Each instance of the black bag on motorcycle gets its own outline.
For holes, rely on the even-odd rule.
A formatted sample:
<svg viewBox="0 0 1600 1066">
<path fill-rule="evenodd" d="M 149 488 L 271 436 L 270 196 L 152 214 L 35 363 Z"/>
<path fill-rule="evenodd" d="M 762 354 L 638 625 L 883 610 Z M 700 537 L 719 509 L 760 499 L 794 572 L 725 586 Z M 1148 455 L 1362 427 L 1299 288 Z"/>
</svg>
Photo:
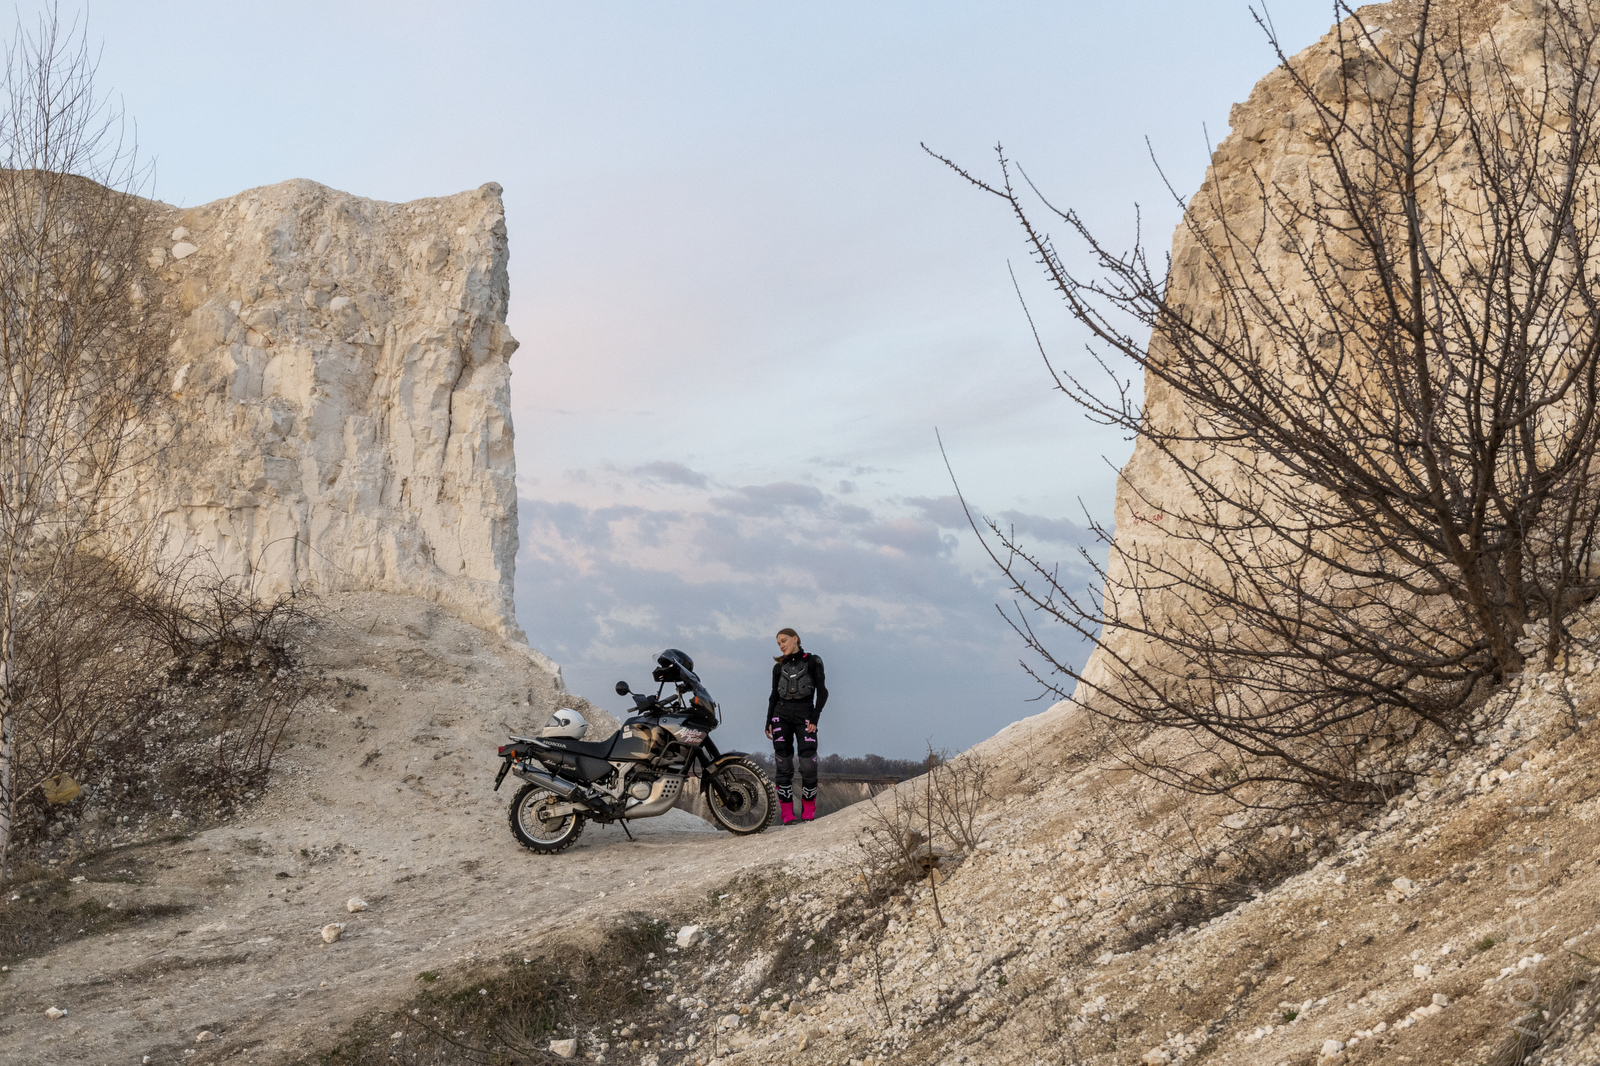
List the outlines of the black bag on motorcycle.
<svg viewBox="0 0 1600 1066">
<path fill-rule="evenodd" d="M 601 779 L 611 772 L 612 766 L 608 761 L 565 751 L 548 751 L 541 754 L 544 762 L 552 768 L 562 770 L 576 777 L 587 784 Z"/>
</svg>

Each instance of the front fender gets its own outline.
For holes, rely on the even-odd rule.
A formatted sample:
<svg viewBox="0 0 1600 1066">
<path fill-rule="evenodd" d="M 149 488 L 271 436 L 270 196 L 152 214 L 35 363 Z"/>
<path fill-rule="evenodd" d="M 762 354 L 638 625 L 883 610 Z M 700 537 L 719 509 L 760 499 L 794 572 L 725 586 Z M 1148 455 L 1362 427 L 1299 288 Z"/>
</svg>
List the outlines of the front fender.
<svg viewBox="0 0 1600 1066">
<path fill-rule="evenodd" d="M 721 792 L 722 786 L 714 780 L 714 772 L 719 766 L 742 759 L 747 758 L 747 753 L 732 751 L 722 753 L 715 759 L 710 761 L 710 766 L 700 774 L 702 796 L 716 789 L 726 800 L 726 794 Z"/>
</svg>

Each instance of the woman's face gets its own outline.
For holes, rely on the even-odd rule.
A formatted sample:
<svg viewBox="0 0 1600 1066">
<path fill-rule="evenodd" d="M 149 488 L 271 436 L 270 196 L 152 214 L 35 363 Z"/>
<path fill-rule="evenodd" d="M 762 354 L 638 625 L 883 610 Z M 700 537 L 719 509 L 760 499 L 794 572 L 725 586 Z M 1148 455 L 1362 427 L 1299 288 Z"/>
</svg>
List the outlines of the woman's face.
<svg viewBox="0 0 1600 1066">
<path fill-rule="evenodd" d="M 781 654 L 786 655 L 794 653 L 799 646 L 799 641 L 797 637 L 786 634 L 781 634 L 776 637 Z"/>
</svg>

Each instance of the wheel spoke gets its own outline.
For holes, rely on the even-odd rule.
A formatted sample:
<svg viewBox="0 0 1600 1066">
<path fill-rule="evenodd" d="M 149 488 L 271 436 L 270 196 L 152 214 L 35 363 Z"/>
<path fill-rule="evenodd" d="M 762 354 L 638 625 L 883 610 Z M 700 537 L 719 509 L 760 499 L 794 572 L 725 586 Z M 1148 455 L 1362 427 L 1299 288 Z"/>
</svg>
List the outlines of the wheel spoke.
<svg viewBox="0 0 1600 1066">
<path fill-rule="evenodd" d="M 768 787 L 763 778 L 747 766 L 737 763 L 722 766 L 717 772 L 718 782 L 727 796 L 727 803 L 714 788 L 710 794 L 710 803 L 715 819 L 727 828 L 736 832 L 753 832 L 765 827 L 772 813 L 767 794 Z"/>
<path fill-rule="evenodd" d="M 554 843 L 559 841 L 570 831 L 574 818 L 572 811 L 552 818 L 546 809 L 560 802 L 551 792 L 533 792 L 519 805 L 518 816 L 519 824 L 527 836 L 542 843 Z"/>
</svg>

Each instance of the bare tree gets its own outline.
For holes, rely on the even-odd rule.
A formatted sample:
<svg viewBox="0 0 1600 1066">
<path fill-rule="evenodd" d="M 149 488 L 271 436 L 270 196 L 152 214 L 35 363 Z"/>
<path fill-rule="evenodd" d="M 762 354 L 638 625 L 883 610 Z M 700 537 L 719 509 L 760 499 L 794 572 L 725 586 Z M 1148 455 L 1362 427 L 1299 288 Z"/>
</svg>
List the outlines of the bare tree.
<svg viewBox="0 0 1600 1066">
<path fill-rule="evenodd" d="M 1109 720 L 1123 749 L 1145 773 L 1182 788 L 1269 805 L 1301 795 L 1374 803 L 1406 783 L 1370 742 L 1426 723 L 1450 739 L 1486 691 L 1531 667 L 1552 670 L 1572 643 L 1562 616 L 1600 590 L 1592 559 L 1600 507 L 1595 485 L 1600 405 L 1600 37 L 1589 5 L 1547 1 L 1505 41 L 1424 0 L 1360 15 L 1345 5 L 1332 43 L 1291 59 L 1261 19 L 1282 64 L 1270 80 L 1275 134 L 1310 142 L 1303 166 L 1248 165 L 1224 180 L 1244 138 L 1183 210 L 1178 259 L 1154 265 L 1143 248 L 1119 254 L 1100 242 L 1077 213 L 1040 202 L 1085 248 L 1095 276 L 1075 274 L 1035 219 L 1002 152 L 997 183 L 958 172 L 1007 203 L 1067 312 L 1091 333 L 1112 386 L 1097 390 L 1051 367 L 1057 387 L 1099 420 L 1136 436 L 1136 460 L 1121 487 L 1134 512 L 1110 545 L 1100 590 L 1080 592 L 993 522 L 986 542 L 1018 594 L 1010 620 L 1043 663 L 1034 673 L 1050 688 Z M 1097 643 L 1087 670 L 1052 654 L 1038 617 L 1062 623 Z M 1530 653 L 1525 629 L 1538 618 L 1550 622 Z M 1143 374 L 1148 397 L 1141 397 L 1123 366 Z"/>
<path fill-rule="evenodd" d="M 17 791 L 35 783 L 13 781 L 17 636 L 29 623 L 31 610 L 78 549 L 116 520 L 117 481 L 131 465 L 156 397 L 165 340 L 144 315 L 136 268 L 144 241 L 145 204 L 137 196 L 148 175 L 124 131 L 122 113 L 95 94 L 95 66 L 82 25 L 64 29 L 52 11 L 30 33 L 19 24 L 6 54 L 5 95 L 0 101 L 0 872 L 4 867 Z"/>
</svg>

